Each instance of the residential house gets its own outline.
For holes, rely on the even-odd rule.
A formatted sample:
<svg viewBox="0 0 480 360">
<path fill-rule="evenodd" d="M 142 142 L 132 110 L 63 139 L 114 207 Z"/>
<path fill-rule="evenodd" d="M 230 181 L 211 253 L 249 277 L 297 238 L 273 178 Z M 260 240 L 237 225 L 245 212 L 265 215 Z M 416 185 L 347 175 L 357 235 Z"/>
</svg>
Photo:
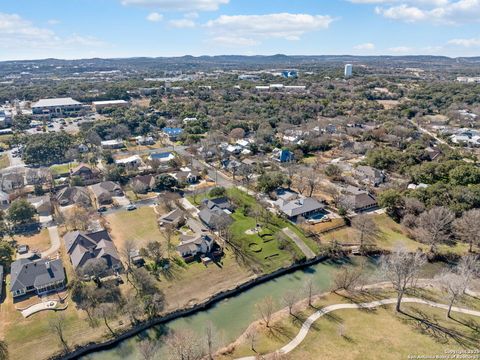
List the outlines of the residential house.
<svg viewBox="0 0 480 360">
<path fill-rule="evenodd" d="M 52 215 L 53 207 L 49 195 L 44 195 L 42 196 L 28 197 L 27 200 L 30 204 L 34 206 L 39 216 L 48 216 Z"/>
<path fill-rule="evenodd" d="M 80 177 L 83 181 L 92 179 L 96 176 L 95 175 L 91 167 L 90 166 L 83 163 L 81 163 L 72 169 L 70 169 L 70 176 L 73 177 Z"/>
<path fill-rule="evenodd" d="M 110 181 L 106 181 L 97 184 L 91 185 L 90 188 L 95 198 L 97 205 L 106 205 L 112 203 L 112 197 L 117 196 L 124 196 L 121 186 L 117 183 Z"/>
<path fill-rule="evenodd" d="M 87 188 L 76 186 L 68 187 L 64 188 L 57 193 L 56 198 L 58 202 L 61 206 L 76 205 L 87 207 L 91 207 L 91 201 L 89 193 Z"/>
<path fill-rule="evenodd" d="M 26 184 L 29 185 L 38 185 L 47 183 L 51 178 L 51 173 L 49 169 L 47 168 L 26 168 L 25 175 Z"/>
<path fill-rule="evenodd" d="M 176 208 L 170 212 L 160 217 L 159 222 L 160 226 L 170 225 L 175 227 L 176 228 L 177 228 L 185 223 L 185 213 L 182 209 Z"/>
<path fill-rule="evenodd" d="M 374 168 L 370 166 L 362 166 L 357 167 L 354 172 L 355 176 L 362 182 L 369 185 L 376 187 L 386 182 L 387 178 L 386 174 L 384 171 Z"/>
<path fill-rule="evenodd" d="M 166 127 L 162 129 L 163 133 L 172 141 L 176 141 L 183 133 L 183 129 L 182 128 L 178 128 Z"/>
<path fill-rule="evenodd" d="M 130 180 L 130 187 L 133 189 L 145 189 L 145 192 L 154 188 L 155 186 L 155 177 L 152 175 L 140 175 L 135 177 Z"/>
<path fill-rule="evenodd" d="M 116 165 L 124 167 L 128 167 L 133 168 L 138 167 L 142 165 L 142 161 L 139 155 L 134 155 L 129 157 L 120 159 L 116 159 L 115 162 Z"/>
<path fill-rule="evenodd" d="M 64 288 L 66 284 L 66 279 L 64 267 L 60 259 L 50 261 L 46 259 L 35 260 L 33 261 L 29 259 L 20 259 L 11 264 L 10 290 L 14 298 L 16 298 L 30 293 L 34 293 L 40 296 L 51 292 L 60 290 Z"/>
<path fill-rule="evenodd" d="M 163 152 L 161 153 L 154 153 L 150 154 L 148 159 L 151 161 L 156 161 L 161 163 L 165 163 L 175 159 L 175 155 L 171 152 Z"/>
<path fill-rule="evenodd" d="M 10 203 L 10 195 L 5 192 L 1 190 L 0 191 L 0 207 L 4 209 L 8 207 Z"/>
<path fill-rule="evenodd" d="M 193 236 L 185 235 L 180 235 L 180 244 L 176 248 L 176 249 L 186 262 L 192 261 L 196 256 L 206 255 L 210 253 L 213 249 L 215 243 L 213 239 L 209 236 L 205 234 L 198 234 Z"/>
<path fill-rule="evenodd" d="M 94 259 L 104 259 L 109 272 L 120 272 L 123 268 L 118 252 L 111 238 L 106 230 L 97 231 L 88 233 L 86 232 L 76 231 L 67 233 L 64 237 L 64 241 L 67 252 L 70 257 L 71 262 L 75 270 L 79 269 L 86 265 L 90 261 Z"/>
<path fill-rule="evenodd" d="M 294 161 L 294 155 L 291 151 L 287 150 L 278 149 L 274 149 L 272 152 L 272 159 L 281 163 L 285 163 Z"/>
<path fill-rule="evenodd" d="M 442 153 L 441 154 L 441 150 L 435 147 L 428 146 L 430 147 L 425 148 L 425 153 L 427 160 L 432 161 L 436 160 Z"/>
<path fill-rule="evenodd" d="M 105 101 L 94 101 L 92 102 L 92 106 L 93 110 L 97 112 L 100 110 L 107 108 L 123 108 L 128 106 L 129 104 L 127 101 L 123 100 L 107 100 Z"/>
<path fill-rule="evenodd" d="M 309 197 L 299 197 L 301 198 L 294 199 L 287 201 L 281 199 L 276 202 L 279 207 L 280 211 L 286 215 L 289 220 L 296 222 L 300 218 L 308 218 L 313 215 L 319 214 L 324 210 L 325 206 L 317 200 L 313 198 Z"/>
<path fill-rule="evenodd" d="M 25 179 L 24 172 L 22 171 L 13 171 L 15 172 L 10 172 L 2 174 L 1 181 L 1 188 L 0 190 L 7 192 L 12 192 L 25 186 Z"/>
<path fill-rule="evenodd" d="M 198 215 L 200 219 L 205 225 L 214 230 L 218 229 L 219 225 L 227 225 L 232 224 L 233 220 L 230 215 L 233 209 L 231 204 L 227 198 L 216 198 L 218 199 L 205 200 L 202 208 Z"/>
<path fill-rule="evenodd" d="M 345 194 L 345 201 L 347 206 L 351 209 L 356 212 L 362 212 L 374 209 L 378 207 L 378 204 L 376 199 L 373 195 L 366 191 L 360 189 L 353 186 L 349 186 L 344 190 Z"/>
<path fill-rule="evenodd" d="M 200 175 L 199 171 L 195 170 L 191 170 L 191 169 L 187 167 L 184 167 L 179 169 L 181 170 L 171 175 L 178 180 L 176 181 L 183 183 L 193 184 L 197 182 L 200 177 Z"/>
<path fill-rule="evenodd" d="M 135 138 L 137 145 L 145 146 L 154 145 L 155 143 L 155 139 L 151 136 L 138 136 Z"/>
<path fill-rule="evenodd" d="M 112 139 L 114 140 L 109 140 L 101 141 L 101 146 L 102 148 L 107 150 L 108 149 L 112 150 L 113 149 L 119 149 L 124 147 L 124 143 L 123 140 L 119 139 Z"/>
</svg>

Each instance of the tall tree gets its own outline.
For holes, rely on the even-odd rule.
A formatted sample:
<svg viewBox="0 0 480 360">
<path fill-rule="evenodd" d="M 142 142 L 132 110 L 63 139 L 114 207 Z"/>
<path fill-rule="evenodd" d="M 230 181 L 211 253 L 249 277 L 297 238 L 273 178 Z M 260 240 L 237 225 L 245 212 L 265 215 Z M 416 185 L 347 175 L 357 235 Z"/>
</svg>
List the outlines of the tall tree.
<svg viewBox="0 0 480 360">
<path fill-rule="evenodd" d="M 360 249 L 363 250 L 367 244 L 368 245 L 373 244 L 377 239 L 379 235 L 379 230 L 376 224 L 373 220 L 372 217 L 366 214 L 362 214 L 353 218 L 352 222 L 352 226 L 358 231 L 359 237 Z"/>
<path fill-rule="evenodd" d="M 58 315 L 54 317 L 49 320 L 49 326 L 55 335 L 56 334 L 60 342 L 63 347 L 65 353 L 69 353 L 69 347 L 64 334 L 66 326 L 66 320 L 63 314 L 58 314 Z"/>
<path fill-rule="evenodd" d="M 480 209 L 473 209 L 467 211 L 463 213 L 462 217 L 455 220 L 454 223 L 454 227 L 456 235 L 464 242 L 469 243 L 469 252 L 473 252 L 473 245 L 480 246 Z"/>
<path fill-rule="evenodd" d="M 419 216 L 418 221 L 416 234 L 421 241 L 430 245 L 430 251 L 435 253 L 438 245 L 450 239 L 451 235 L 451 228 L 455 217 L 453 212 L 445 207 L 434 207 L 427 211 L 426 211 Z"/>
<path fill-rule="evenodd" d="M 0 340 L 0 360 L 8 360 L 9 358 L 9 354 L 8 347 L 7 343 L 3 340 Z"/>
<path fill-rule="evenodd" d="M 425 256 L 418 252 L 414 253 L 410 253 L 405 249 L 400 247 L 395 249 L 390 255 L 383 255 L 380 261 L 380 269 L 384 276 L 390 281 L 391 281 L 397 293 L 397 298 L 396 311 L 401 312 L 401 301 L 408 287 L 413 284 L 423 266 L 425 265 L 426 261 Z"/>
<path fill-rule="evenodd" d="M 258 312 L 264 322 L 266 327 L 269 327 L 274 311 L 275 305 L 273 298 L 270 296 L 268 296 L 265 298 L 256 305 L 256 308 Z"/>
</svg>

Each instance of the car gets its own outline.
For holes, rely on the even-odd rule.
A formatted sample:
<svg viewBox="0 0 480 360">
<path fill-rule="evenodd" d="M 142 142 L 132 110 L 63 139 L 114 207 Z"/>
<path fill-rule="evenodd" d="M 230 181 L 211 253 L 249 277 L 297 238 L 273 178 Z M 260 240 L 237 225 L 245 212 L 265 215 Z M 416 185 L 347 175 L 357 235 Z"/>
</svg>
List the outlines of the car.
<svg viewBox="0 0 480 360">
<path fill-rule="evenodd" d="M 102 212 L 106 212 L 107 211 L 107 207 L 103 206 L 99 208 L 98 209 L 97 211 L 101 213 Z"/>
<path fill-rule="evenodd" d="M 54 126 L 55 125 L 51 123 L 46 126 L 49 128 L 53 128 Z"/>
<path fill-rule="evenodd" d="M 138 208 L 135 206 L 137 205 L 131 204 L 126 207 L 127 211 L 132 211 Z"/>
<path fill-rule="evenodd" d="M 61 130 L 65 128 L 62 124 L 60 127 Z"/>
</svg>

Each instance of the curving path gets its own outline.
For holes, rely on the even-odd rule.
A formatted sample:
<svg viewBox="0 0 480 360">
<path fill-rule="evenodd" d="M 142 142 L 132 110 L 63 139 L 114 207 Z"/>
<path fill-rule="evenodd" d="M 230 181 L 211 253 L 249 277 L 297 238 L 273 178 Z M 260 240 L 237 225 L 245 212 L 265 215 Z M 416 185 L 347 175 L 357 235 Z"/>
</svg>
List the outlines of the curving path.
<svg viewBox="0 0 480 360">
<path fill-rule="evenodd" d="M 294 339 L 280 349 L 275 352 L 279 354 L 286 354 L 294 350 L 306 337 L 312 324 L 321 317 L 331 312 L 342 309 L 356 309 L 373 308 L 385 305 L 396 304 L 397 298 L 386 299 L 367 303 L 353 304 L 337 304 L 328 306 L 321 309 L 309 316 L 302 326 L 299 332 Z M 417 303 L 448 310 L 448 305 L 443 304 L 416 298 L 404 298 L 401 303 Z M 480 317 L 480 311 L 471 310 L 458 307 L 452 307 L 452 311 Z M 237 359 L 238 360 L 253 360 L 257 359 L 256 355 Z"/>
</svg>

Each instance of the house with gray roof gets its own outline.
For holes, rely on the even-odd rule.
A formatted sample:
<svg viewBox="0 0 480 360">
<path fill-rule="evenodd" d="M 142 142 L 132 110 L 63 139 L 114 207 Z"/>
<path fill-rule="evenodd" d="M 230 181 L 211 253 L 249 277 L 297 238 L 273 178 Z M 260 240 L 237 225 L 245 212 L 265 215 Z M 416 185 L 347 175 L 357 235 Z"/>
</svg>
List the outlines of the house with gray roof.
<svg viewBox="0 0 480 360">
<path fill-rule="evenodd" d="M 299 198 L 287 201 L 282 199 L 278 200 L 276 203 L 279 207 L 280 211 L 286 215 L 288 219 L 292 221 L 296 221 L 300 217 L 307 218 L 320 212 L 324 210 L 325 206 L 317 200 L 311 197 L 299 197 Z"/>
<path fill-rule="evenodd" d="M 94 232 L 89 233 L 85 232 L 77 231 L 67 233 L 64 237 L 64 241 L 67 252 L 69 254 L 72 265 L 76 270 L 86 265 L 91 259 L 105 259 L 107 266 L 107 268 L 115 272 L 120 272 L 123 268 L 118 252 L 106 229 Z"/>
<path fill-rule="evenodd" d="M 123 192 L 121 186 L 117 183 L 110 181 L 105 181 L 100 183 L 89 186 L 95 198 L 98 205 L 102 205 L 111 204 L 113 196 L 123 196 Z"/>
<path fill-rule="evenodd" d="M 199 213 L 198 215 L 200 219 L 205 225 L 214 230 L 218 228 L 220 224 L 225 225 L 230 225 L 233 221 L 227 209 L 223 210 L 219 207 L 215 206 L 211 208 L 206 205 Z"/>
<path fill-rule="evenodd" d="M 182 209 L 176 208 L 170 212 L 160 217 L 159 222 L 160 226 L 171 225 L 175 227 L 179 227 L 185 223 L 185 213 Z"/>
<path fill-rule="evenodd" d="M 60 259 L 52 260 L 42 259 L 33 261 L 29 259 L 21 259 L 11 263 L 11 269 L 10 290 L 14 298 L 33 293 L 40 296 L 51 292 L 60 290 L 64 288 L 66 284 L 66 277 L 64 268 Z"/>
<path fill-rule="evenodd" d="M 68 187 L 64 188 L 57 193 L 56 198 L 58 202 L 61 206 L 76 205 L 80 205 L 86 207 L 91 207 L 91 201 L 89 193 L 87 188 L 75 186 L 71 186 L 73 187 Z"/>
<path fill-rule="evenodd" d="M 357 167 L 354 172 L 355 176 L 363 183 L 376 187 L 386 182 L 387 178 L 385 171 L 380 170 L 369 166 L 362 166 Z"/>
<path fill-rule="evenodd" d="M 345 195 L 343 201 L 347 207 L 356 212 L 362 212 L 374 209 L 378 207 L 377 201 L 375 197 L 367 191 L 357 188 L 353 186 L 348 186 L 344 191 Z"/>
<path fill-rule="evenodd" d="M 214 244 L 214 240 L 209 236 L 205 234 L 198 234 L 194 236 L 184 235 L 180 236 L 180 244 L 176 248 L 180 255 L 187 261 L 191 261 L 195 256 L 200 255 L 205 255 L 211 252 L 213 248 Z"/>
</svg>

